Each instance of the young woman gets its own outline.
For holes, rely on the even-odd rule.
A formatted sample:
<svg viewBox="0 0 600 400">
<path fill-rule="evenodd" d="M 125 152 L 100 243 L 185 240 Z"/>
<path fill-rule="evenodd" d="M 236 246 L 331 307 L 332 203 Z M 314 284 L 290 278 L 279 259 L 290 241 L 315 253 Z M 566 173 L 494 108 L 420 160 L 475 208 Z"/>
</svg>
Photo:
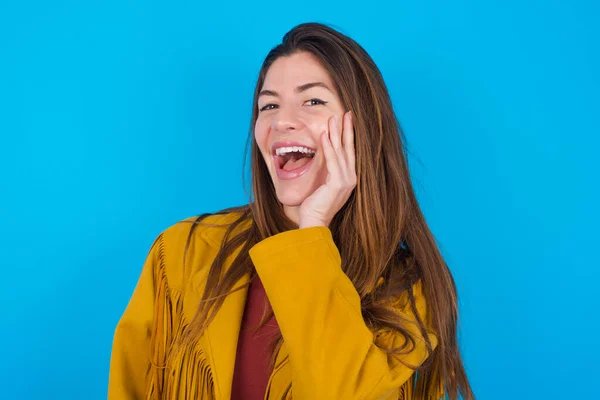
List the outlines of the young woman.
<svg viewBox="0 0 600 400">
<path fill-rule="evenodd" d="M 109 382 L 109 399 L 407 399 L 474 398 L 457 347 L 457 297 L 453 279 L 419 208 L 411 184 L 401 132 L 384 81 L 372 59 L 355 41 L 326 25 L 309 23 L 295 26 L 266 57 L 256 84 L 250 137 L 253 198 L 248 205 L 180 221 L 164 230 L 152 245 L 137 286 L 115 332 Z"/>
</svg>

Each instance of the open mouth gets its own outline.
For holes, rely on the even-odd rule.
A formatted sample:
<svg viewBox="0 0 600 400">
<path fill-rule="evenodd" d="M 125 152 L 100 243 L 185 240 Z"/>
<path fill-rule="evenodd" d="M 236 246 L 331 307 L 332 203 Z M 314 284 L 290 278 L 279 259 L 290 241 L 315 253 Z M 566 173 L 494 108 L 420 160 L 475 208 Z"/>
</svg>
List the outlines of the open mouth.
<svg viewBox="0 0 600 400">
<path fill-rule="evenodd" d="M 278 178 L 284 180 L 288 180 L 297 178 L 303 175 L 309 170 L 315 159 L 316 150 L 305 147 L 284 147 L 274 150 L 273 159 L 274 164 Z"/>
<path fill-rule="evenodd" d="M 299 152 L 290 152 L 283 155 L 275 155 L 275 161 L 279 169 L 286 171 L 292 171 L 296 169 L 301 168 L 310 162 L 314 157 L 316 153 L 306 153 L 298 151 Z"/>
</svg>

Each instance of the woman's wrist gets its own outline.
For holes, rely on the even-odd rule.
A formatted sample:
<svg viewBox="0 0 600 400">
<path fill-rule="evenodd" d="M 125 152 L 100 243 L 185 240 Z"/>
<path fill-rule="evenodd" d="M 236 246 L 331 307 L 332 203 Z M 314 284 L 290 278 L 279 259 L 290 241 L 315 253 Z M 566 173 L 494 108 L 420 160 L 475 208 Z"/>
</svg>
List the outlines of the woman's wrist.
<svg viewBox="0 0 600 400">
<path fill-rule="evenodd" d="M 314 219 L 301 219 L 299 222 L 299 229 L 320 226 L 328 227 L 329 223 L 320 220 Z"/>
</svg>

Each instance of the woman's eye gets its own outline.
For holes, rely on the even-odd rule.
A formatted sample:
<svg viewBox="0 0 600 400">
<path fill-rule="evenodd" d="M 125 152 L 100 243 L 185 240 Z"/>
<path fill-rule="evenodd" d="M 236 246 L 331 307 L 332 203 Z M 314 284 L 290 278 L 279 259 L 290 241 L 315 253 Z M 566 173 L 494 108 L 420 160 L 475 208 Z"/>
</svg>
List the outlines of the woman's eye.
<svg viewBox="0 0 600 400">
<path fill-rule="evenodd" d="M 261 108 L 260 107 L 260 111 L 263 111 L 272 109 L 273 108 L 269 108 L 267 107 L 276 106 L 275 104 L 268 104 L 266 105 Z"/>
<path fill-rule="evenodd" d="M 324 105 L 328 103 L 317 98 L 314 98 L 306 101 L 312 103 L 311 106 L 318 105 Z M 271 103 L 260 108 L 260 111 L 264 111 L 271 110 L 278 105 Z"/>
<path fill-rule="evenodd" d="M 314 105 L 324 105 L 328 103 L 317 98 L 313 98 L 313 99 L 308 100 L 308 102 L 316 102 L 316 104 L 311 104 Z"/>
</svg>

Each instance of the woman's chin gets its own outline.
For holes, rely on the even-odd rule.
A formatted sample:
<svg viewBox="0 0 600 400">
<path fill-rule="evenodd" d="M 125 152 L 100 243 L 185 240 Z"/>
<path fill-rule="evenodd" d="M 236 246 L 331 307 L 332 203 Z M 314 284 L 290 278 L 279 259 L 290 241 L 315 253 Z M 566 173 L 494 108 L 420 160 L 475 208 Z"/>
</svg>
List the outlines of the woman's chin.
<svg viewBox="0 0 600 400">
<path fill-rule="evenodd" d="M 277 190 L 277 196 L 280 203 L 284 205 L 289 207 L 293 207 L 300 206 L 302 203 L 312 192 L 308 190 L 296 190 L 285 189 L 281 190 Z"/>
<path fill-rule="evenodd" d="M 295 207 L 299 206 L 323 184 L 325 183 L 326 177 L 326 170 L 322 173 L 323 169 L 314 169 L 315 165 L 307 173 L 296 179 L 283 180 L 278 178 L 275 174 L 272 174 L 272 178 L 274 183 L 276 195 L 280 203 L 289 207 Z"/>
<path fill-rule="evenodd" d="M 307 196 L 301 196 L 295 195 L 291 194 L 293 195 L 288 195 L 278 196 L 279 202 L 285 206 L 292 207 L 300 206 L 304 200 Z"/>
</svg>

